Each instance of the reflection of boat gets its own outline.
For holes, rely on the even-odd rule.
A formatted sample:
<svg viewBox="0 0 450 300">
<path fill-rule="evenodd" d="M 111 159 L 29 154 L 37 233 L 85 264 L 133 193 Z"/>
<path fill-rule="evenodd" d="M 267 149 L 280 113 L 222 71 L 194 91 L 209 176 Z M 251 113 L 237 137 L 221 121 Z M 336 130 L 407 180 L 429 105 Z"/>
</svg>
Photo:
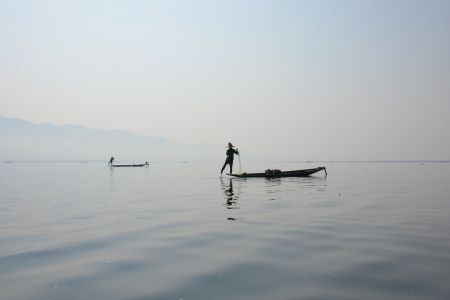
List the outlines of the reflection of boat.
<svg viewBox="0 0 450 300">
<path fill-rule="evenodd" d="M 268 178 L 285 177 L 304 177 L 309 176 L 315 173 L 323 170 L 327 175 L 326 168 L 324 167 L 319 167 L 317 168 L 310 169 L 296 170 L 289 171 L 271 170 L 267 170 L 263 173 L 250 173 L 232 174 L 228 174 L 231 176 L 243 178 L 254 177 L 264 177 Z"/>
<path fill-rule="evenodd" d="M 149 163 L 147 162 L 143 164 L 111 164 L 111 167 L 140 167 L 149 166 Z"/>
</svg>

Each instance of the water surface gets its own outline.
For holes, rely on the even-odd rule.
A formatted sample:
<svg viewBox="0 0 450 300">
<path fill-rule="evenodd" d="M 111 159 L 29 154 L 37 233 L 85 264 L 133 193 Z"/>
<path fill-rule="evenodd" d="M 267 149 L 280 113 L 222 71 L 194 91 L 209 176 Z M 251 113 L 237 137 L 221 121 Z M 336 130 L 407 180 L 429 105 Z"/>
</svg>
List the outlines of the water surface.
<svg viewBox="0 0 450 300">
<path fill-rule="evenodd" d="M 100 163 L 0 163 L 0 287 L 1 299 L 220 299 L 449 299 L 450 261 L 450 163 L 327 163 L 328 177 L 321 172 L 310 178 L 244 179 L 219 178 L 218 171 L 221 165 L 206 163 L 151 163 L 150 168 L 131 168 L 111 169 Z M 312 168 L 318 164 L 292 163 L 255 163 L 244 166 L 246 171 L 261 171 L 268 167 L 285 169 Z"/>
</svg>

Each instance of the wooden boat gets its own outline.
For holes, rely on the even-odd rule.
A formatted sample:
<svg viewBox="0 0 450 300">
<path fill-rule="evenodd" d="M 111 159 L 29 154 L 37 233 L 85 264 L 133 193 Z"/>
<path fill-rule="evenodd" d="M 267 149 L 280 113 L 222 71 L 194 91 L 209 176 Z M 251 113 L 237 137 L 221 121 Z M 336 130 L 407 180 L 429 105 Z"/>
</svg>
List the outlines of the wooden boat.
<svg viewBox="0 0 450 300">
<path fill-rule="evenodd" d="M 109 166 L 114 167 L 140 167 L 149 166 L 149 163 L 147 162 L 143 164 L 112 164 Z"/>
<path fill-rule="evenodd" d="M 233 174 L 229 174 L 230 176 L 242 178 L 257 177 L 273 178 L 284 177 L 306 177 L 323 170 L 327 176 L 326 168 L 324 167 L 317 167 L 317 168 L 298 170 L 287 171 L 273 170 L 267 170 L 263 173 L 251 173 Z"/>
</svg>

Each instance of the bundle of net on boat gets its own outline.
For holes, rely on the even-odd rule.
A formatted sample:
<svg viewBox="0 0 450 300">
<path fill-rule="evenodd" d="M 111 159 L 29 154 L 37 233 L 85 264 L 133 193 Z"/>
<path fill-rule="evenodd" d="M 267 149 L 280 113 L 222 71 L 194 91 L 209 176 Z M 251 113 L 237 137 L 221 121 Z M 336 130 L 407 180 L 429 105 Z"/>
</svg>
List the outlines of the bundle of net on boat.
<svg viewBox="0 0 450 300">
<path fill-rule="evenodd" d="M 281 174 L 281 170 L 277 169 L 266 169 L 265 172 L 266 175 L 271 176 L 277 175 Z"/>
</svg>

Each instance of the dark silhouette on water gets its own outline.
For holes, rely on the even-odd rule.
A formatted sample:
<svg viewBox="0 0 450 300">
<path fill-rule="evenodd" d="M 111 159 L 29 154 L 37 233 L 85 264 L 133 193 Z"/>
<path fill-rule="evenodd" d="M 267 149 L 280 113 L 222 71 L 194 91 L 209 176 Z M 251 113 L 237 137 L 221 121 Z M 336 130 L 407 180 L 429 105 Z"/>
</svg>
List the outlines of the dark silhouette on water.
<svg viewBox="0 0 450 300">
<path fill-rule="evenodd" d="M 134 164 L 136 163 L 130 164 L 113 164 L 114 160 L 115 160 L 114 157 L 111 157 L 109 162 L 108 165 L 108 166 L 115 167 L 144 167 L 144 166 L 148 167 L 149 165 L 149 163 L 147 162 L 140 164 Z"/>
<path fill-rule="evenodd" d="M 232 168 L 233 166 L 234 154 L 240 155 L 237 149 L 233 149 L 234 145 L 233 147 L 232 143 L 228 143 L 228 149 L 226 152 L 226 156 L 227 156 L 224 164 L 221 170 L 221 174 L 222 174 L 227 164 L 230 168 L 230 172 L 228 173 L 232 174 Z"/>
<path fill-rule="evenodd" d="M 233 187 L 233 179 L 229 177 L 229 182 L 228 186 L 227 183 L 222 179 L 221 178 L 222 189 L 224 193 L 224 197 L 226 201 L 227 210 L 228 209 L 233 209 L 240 208 L 236 206 L 237 201 L 239 198 L 238 193 L 235 193 Z"/>
<path fill-rule="evenodd" d="M 150 163 L 146 162 L 142 164 L 125 164 L 117 165 L 111 164 L 111 167 L 144 167 L 144 166 L 148 167 Z"/>
<path fill-rule="evenodd" d="M 327 176 L 327 172 L 325 167 L 316 167 L 318 168 L 309 169 L 297 170 L 287 171 L 283 171 L 276 169 L 268 169 L 263 173 L 253 173 L 231 174 L 232 173 L 228 174 L 235 177 L 245 178 L 250 177 L 263 177 L 267 178 L 288 177 L 306 177 L 320 171 L 324 171 L 325 172 L 325 176 Z"/>
</svg>

